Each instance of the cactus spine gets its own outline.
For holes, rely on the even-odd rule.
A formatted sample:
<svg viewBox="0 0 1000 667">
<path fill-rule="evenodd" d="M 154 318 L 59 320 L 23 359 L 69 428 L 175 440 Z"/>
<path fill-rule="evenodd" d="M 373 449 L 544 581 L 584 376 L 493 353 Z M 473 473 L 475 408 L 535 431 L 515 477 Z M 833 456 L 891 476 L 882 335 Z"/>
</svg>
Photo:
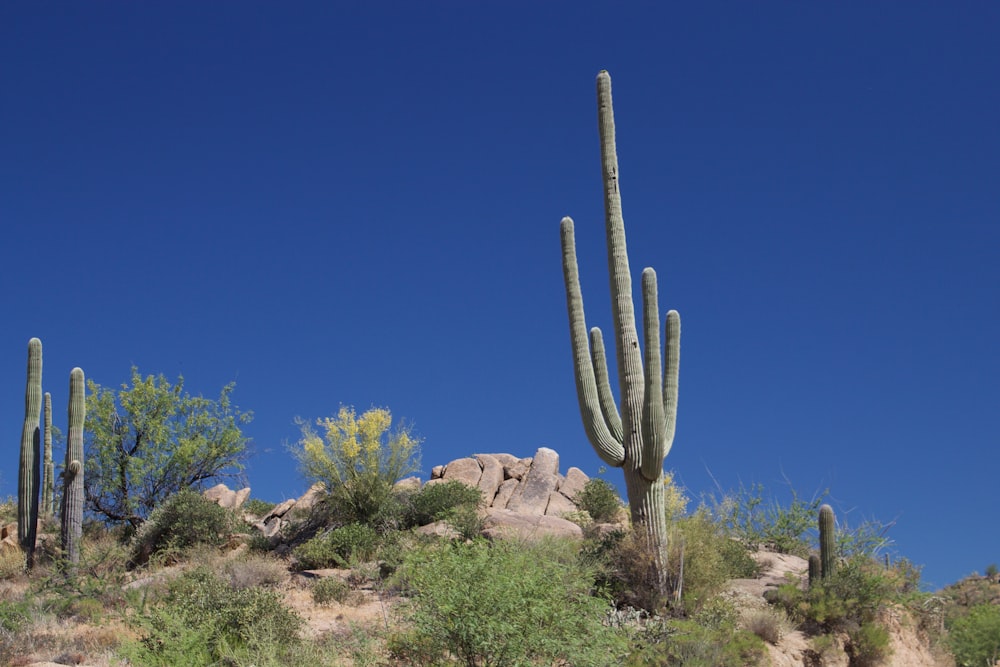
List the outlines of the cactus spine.
<svg viewBox="0 0 1000 667">
<path fill-rule="evenodd" d="M 63 551 L 70 564 L 74 566 L 79 562 L 79 547 L 82 531 L 84 483 L 83 458 L 83 432 L 85 417 L 85 397 L 84 372 L 78 367 L 71 370 L 68 415 L 68 433 L 63 488 L 61 538 Z"/>
<path fill-rule="evenodd" d="M 33 338 L 29 341 L 28 350 L 27 379 L 25 406 L 25 415 L 21 438 L 18 493 L 18 540 L 25 554 L 28 568 L 33 567 L 37 534 L 39 491 L 39 458 L 40 439 L 39 426 L 42 398 L 41 380 L 42 376 L 42 346 L 39 338 Z"/>
<path fill-rule="evenodd" d="M 561 222 L 562 257 L 577 393 L 585 431 L 598 456 L 610 466 L 623 468 L 633 524 L 643 529 L 654 551 L 661 588 L 666 584 L 667 527 L 663 494 L 663 462 L 673 442 L 677 407 L 680 323 L 679 313 L 668 311 L 665 326 L 665 367 L 661 367 L 659 314 L 655 270 L 646 267 L 642 274 L 644 357 L 639 348 L 621 202 L 610 76 L 603 70 L 597 77 L 598 116 L 600 133 L 608 256 L 621 405 L 620 416 L 610 388 L 601 331 L 595 327 L 587 333 L 576 255 L 573 219 L 566 217 Z"/>
<path fill-rule="evenodd" d="M 819 515 L 819 530 L 821 573 L 823 578 L 830 577 L 836 571 L 835 516 L 832 507 L 827 504 L 820 506 Z"/>
<path fill-rule="evenodd" d="M 52 517 L 54 512 L 54 482 L 53 478 L 54 470 L 52 456 L 52 411 L 51 396 L 50 392 L 45 392 L 43 407 L 43 431 L 44 451 L 42 477 L 42 488 L 41 513 L 46 517 Z"/>
</svg>

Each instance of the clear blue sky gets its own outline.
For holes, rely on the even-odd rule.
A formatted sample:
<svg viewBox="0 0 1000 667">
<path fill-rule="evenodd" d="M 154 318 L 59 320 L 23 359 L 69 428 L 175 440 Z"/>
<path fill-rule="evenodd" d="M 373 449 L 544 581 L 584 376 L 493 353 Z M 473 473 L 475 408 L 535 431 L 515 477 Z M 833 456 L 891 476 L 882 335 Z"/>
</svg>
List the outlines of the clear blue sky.
<svg viewBox="0 0 1000 667">
<path fill-rule="evenodd" d="M 544 444 L 592 475 L 600 465 L 584 436 L 575 397 L 560 262 L 559 219 L 574 216 L 589 324 L 610 328 L 594 81 L 600 68 L 613 74 L 624 211 L 633 272 L 652 265 L 659 273 L 661 309 L 678 308 L 684 321 L 678 432 L 667 464 L 695 497 L 713 486 L 760 482 L 780 489 L 784 475 L 806 496 L 828 487 L 842 518 L 893 520 L 897 550 L 923 566 L 928 585 L 943 585 L 1000 559 L 997 507 L 1000 307 L 1000 8 L 994 3 L 573 3 L 240 2 L 3 3 L 0 12 L 0 412 L 9 454 L 0 465 L 0 495 L 16 494 L 16 446 L 21 428 L 27 340 L 38 335 L 44 343 L 44 381 L 64 430 L 68 373 L 76 364 L 101 385 L 120 385 L 134 363 L 144 373 L 183 374 L 190 392 L 213 396 L 232 379 L 239 407 L 255 411 L 249 479 L 256 497 L 280 501 L 307 488 L 284 444 L 298 438 L 293 418 L 331 416 L 340 404 L 389 406 L 424 438 L 424 468 L 475 452 L 504 451 L 526 456 Z"/>
</svg>

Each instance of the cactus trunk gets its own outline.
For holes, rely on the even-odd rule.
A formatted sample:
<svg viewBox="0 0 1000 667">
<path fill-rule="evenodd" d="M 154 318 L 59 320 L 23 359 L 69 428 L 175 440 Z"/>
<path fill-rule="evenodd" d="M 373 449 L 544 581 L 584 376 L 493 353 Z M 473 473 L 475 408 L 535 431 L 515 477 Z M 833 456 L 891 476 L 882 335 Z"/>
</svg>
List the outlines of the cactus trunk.
<svg viewBox="0 0 1000 667">
<path fill-rule="evenodd" d="M 42 477 L 42 488 L 41 513 L 46 517 L 52 517 L 54 512 L 54 482 L 53 478 L 54 470 L 52 455 L 52 412 L 51 395 L 48 391 L 44 393 L 43 421 L 44 425 L 43 430 L 44 451 Z"/>
<path fill-rule="evenodd" d="M 63 552 L 71 566 L 77 565 L 79 560 L 79 547 L 82 531 L 84 483 L 83 450 L 83 432 L 85 417 L 85 395 L 84 372 L 79 367 L 71 370 L 68 415 L 68 430 L 63 492 L 61 537 Z"/>
<path fill-rule="evenodd" d="M 827 504 L 820 506 L 819 515 L 819 530 L 821 573 L 822 578 L 826 578 L 834 574 L 836 570 L 835 517 L 832 507 Z"/>
<path fill-rule="evenodd" d="M 27 567 L 33 567 L 37 530 L 39 502 L 40 434 L 39 426 L 42 400 L 42 346 L 39 338 L 33 338 L 29 341 L 28 352 L 27 379 L 25 406 L 25 415 L 21 438 L 18 495 L 18 540 L 25 554 Z"/>
<path fill-rule="evenodd" d="M 673 442 L 677 406 L 680 320 L 675 310 L 666 314 L 665 359 L 661 359 L 659 317 L 656 274 L 650 267 L 642 272 L 644 355 L 640 350 L 635 317 L 621 201 L 610 78 L 603 70 L 597 77 L 598 110 L 605 206 L 605 221 L 621 411 L 615 406 L 608 378 L 602 335 L 596 327 L 587 332 L 575 248 L 574 224 L 571 218 L 564 218 L 561 225 L 563 265 L 578 400 L 587 436 L 600 458 L 609 465 L 623 468 L 633 524 L 644 532 L 653 550 L 659 582 L 665 594 L 667 541 L 662 464 Z"/>
<path fill-rule="evenodd" d="M 810 588 L 818 583 L 822 575 L 822 570 L 820 557 L 814 554 L 813 554 L 808 557 L 808 584 Z"/>
</svg>

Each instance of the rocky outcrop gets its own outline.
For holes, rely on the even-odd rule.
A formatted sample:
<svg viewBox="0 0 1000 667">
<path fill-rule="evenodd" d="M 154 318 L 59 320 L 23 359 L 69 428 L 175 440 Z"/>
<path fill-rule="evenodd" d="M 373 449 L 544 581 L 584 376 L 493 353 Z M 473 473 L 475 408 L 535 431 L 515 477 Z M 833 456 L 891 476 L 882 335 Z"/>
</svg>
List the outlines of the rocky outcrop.
<svg viewBox="0 0 1000 667">
<path fill-rule="evenodd" d="M 429 485 L 455 480 L 479 489 L 483 496 L 485 510 L 508 510 L 512 513 L 533 516 L 547 516 L 559 518 L 579 510 L 574 500 L 590 478 L 578 468 L 571 467 L 564 476 L 559 473 L 559 454 L 550 448 L 540 447 L 533 457 L 519 458 L 507 453 L 481 454 L 455 460 L 445 465 L 433 467 Z"/>
<path fill-rule="evenodd" d="M 478 454 L 453 460 L 447 464 L 434 466 L 431 471 L 431 478 L 425 483 L 414 477 L 401 480 L 394 486 L 398 491 L 417 492 L 424 486 L 456 481 L 479 490 L 482 496 L 483 532 L 487 537 L 513 536 L 525 538 L 547 535 L 583 536 L 581 528 L 564 517 L 580 511 L 575 499 L 590 478 L 578 468 L 572 467 L 563 476 L 559 471 L 559 454 L 551 449 L 542 446 L 530 457 L 520 458 L 508 453 Z M 322 484 L 312 486 L 300 499 L 289 499 L 277 505 L 264 517 L 251 517 L 256 527 L 268 539 L 276 541 L 283 527 L 290 521 L 305 519 L 307 513 L 323 495 L 325 490 Z M 421 532 L 452 535 L 453 530 L 436 525 Z M 212 491 L 221 498 L 230 498 L 222 491 Z"/>
<path fill-rule="evenodd" d="M 221 483 L 204 491 L 203 496 L 207 499 L 216 503 L 225 509 L 238 510 L 249 497 L 251 491 L 250 487 L 246 487 L 237 491 L 230 490 L 225 484 Z"/>
</svg>

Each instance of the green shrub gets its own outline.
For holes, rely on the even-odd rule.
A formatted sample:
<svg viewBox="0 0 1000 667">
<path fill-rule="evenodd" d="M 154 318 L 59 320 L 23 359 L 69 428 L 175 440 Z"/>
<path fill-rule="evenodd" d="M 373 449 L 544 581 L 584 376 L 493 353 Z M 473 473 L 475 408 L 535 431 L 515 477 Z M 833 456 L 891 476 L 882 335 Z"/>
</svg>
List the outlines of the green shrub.
<svg viewBox="0 0 1000 667">
<path fill-rule="evenodd" d="M 949 624 L 948 635 L 948 643 L 959 667 L 992 667 L 1000 657 L 1000 607 L 993 604 L 980 604 L 970 608 L 967 615 L 957 618 Z"/>
<path fill-rule="evenodd" d="M 848 634 L 848 642 L 846 647 L 851 659 L 850 664 L 854 667 L 874 667 L 881 664 L 891 654 L 891 650 L 888 631 L 880 625 L 873 621 L 864 623 L 858 627 L 849 629 Z"/>
<path fill-rule="evenodd" d="M 206 568 L 199 568 L 185 573 L 170 584 L 163 600 L 151 611 L 136 617 L 135 622 L 142 636 L 142 640 L 126 643 L 122 650 L 123 655 L 137 665 L 171 665 L 180 664 L 196 666 L 218 664 L 226 654 L 243 649 L 273 653 L 297 643 L 301 619 L 282 604 L 280 595 L 274 591 L 257 587 L 235 589 Z"/>
<path fill-rule="evenodd" d="M 622 507 L 621 501 L 614 487 L 603 479 L 593 478 L 586 483 L 581 491 L 575 496 L 574 500 L 580 509 L 587 512 L 596 523 L 609 523 L 615 521 Z"/>
<path fill-rule="evenodd" d="M 582 552 L 585 559 L 599 567 L 598 583 L 604 593 L 611 597 L 618 606 L 628 606 L 654 613 L 662 612 L 670 600 L 672 591 L 681 590 L 683 594 L 681 601 L 683 609 L 689 613 L 696 613 L 701 605 L 717 593 L 725 582 L 733 578 L 748 578 L 756 576 L 757 565 L 742 545 L 726 536 L 719 525 L 702 509 L 690 516 L 675 520 L 668 539 L 667 588 L 661 590 L 652 551 L 648 547 L 644 536 L 637 532 L 618 532 L 586 541 Z"/>
<path fill-rule="evenodd" d="M 833 575 L 822 579 L 806 590 L 801 590 L 793 582 L 782 586 L 766 597 L 773 603 L 783 607 L 793 620 L 817 631 L 845 631 L 849 634 L 848 648 L 854 652 L 859 666 L 866 660 L 876 663 L 888 648 L 888 636 L 882 641 L 883 629 L 878 626 L 878 619 L 885 608 L 901 599 L 901 579 L 871 559 L 863 556 L 855 556 L 841 565 Z"/>
<path fill-rule="evenodd" d="M 317 420 L 318 432 L 310 422 L 299 420 L 303 438 L 291 448 L 307 480 L 324 482 L 334 515 L 347 523 L 361 523 L 383 530 L 396 526 L 399 505 L 393 486 L 400 479 L 419 468 L 419 438 L 415 437 L 407 424 L 402 423 L 393 428 L 391 412 L 385 408 L 371 408 L 358 417 L 353 407 L 341 406 L 336 417 Z"/>
<path fill-rule="evenodd" d="M 378 533 L 369 526 L 361 524 L 350 524 L 332 530 L 314 538 L 296 548 L 293 553 L 297 561 L 296 566 L 299 570 L 318 569 L 334 567 L 346 567 L 354 561 L 369 560 L 374 557 L 379 541 Z"/>
<path fill-rule="evenodd" d="M 466 540 L 472 540 L 481 536 L 484 526 L 484 518 L 476 507 L 465 505 L 454 509 L 449 515 L 446 522 L 458 533 L 459 539 Z"/>
<path fill-rule="evenodd" d="M 175 553 L 199 544 L 216 545 L 222 544 L 234 528 L 233 514 L 194 490 L 183 490 L 168 499 L 164 504 L 153 511 L 133 539 L 131 559 L 134 565 L 144 564 L 152 555 L 163 553 Z"/>
<path fill-rule="evenodd" d="M 624 636 L 601 623 L 609 609 L 607 602 L 590 595 L 594 580 L 592 571 L 579 565 L 575 546 L 556 541 L 533 543 L 475 541 L 468 543 L 451 542 L 411 552 L 400 571 L 400 580 L 411 599 L 402 612 L 407 631 L 392 636 L 390 650 L 406 665 L 449 664 L 447 655 L 465 665 L 487 664 L 499 667 L 510 665 L 546 664 L 561 661 L 578 666 L 619 664 L 624 654 Z"/>
<path fill-rule="evenodd" d="M 762 640 L 749 631 L 736 629 L 731 620 L 720 623 L 706 623 L 703 618 L 662 620 L 657 624 L 652 624 L 634 639 L 634 648 L 624 665 L 628 667 L 743 667 L 747 665 L 757 665 L 766 654 L 766 649 Z"/>
<path fill-rule="evenodd" d="M 408 497 L 403 516 L 403 528 L 426 525 L 436 521 L 448 519 L 461 508 L 478 508 L 482 501 L 482 495 L 479 490 L 458 481 L 453 480 L 446 482 L 426 485 L 419 491 Z"/>
<path fill-rule="evenodd" d="M 9 633 L 17 633 L 29 624 L 31 618 L 31 605 L 26 601 L 0 600 L 0 629 Z"/>
<path fill-rule="evenodd" d="M 312 589 L 312 597 L 315 603 L 321 605 L 326 605 L 332 602 L 345 603 L 351 595 L 351 587 L 344 581 L 337 577 L 327 577 L 321 579 L 315 583 Z"/>
<path fill-rule="evenodd" d="M 736 538 L 751 552 L 762 548 L 779 553 L 790 554 L 807 557 L 809 548 L 807 536 L 816 531 L 817 512 L 827 493 L 817 495 L 807 501 L 799 497 L 796 491 L 790 487 L 791 501 L 786 507 L 772 495 L 766 493 L 763 484 L 752 485 L 748 488 L 741 484 L 737 490 L 727 494 L 720 499 L 713 497 L 708 499 L 712 514 L 725 528 L 727 533 Z"/>
</svg>

